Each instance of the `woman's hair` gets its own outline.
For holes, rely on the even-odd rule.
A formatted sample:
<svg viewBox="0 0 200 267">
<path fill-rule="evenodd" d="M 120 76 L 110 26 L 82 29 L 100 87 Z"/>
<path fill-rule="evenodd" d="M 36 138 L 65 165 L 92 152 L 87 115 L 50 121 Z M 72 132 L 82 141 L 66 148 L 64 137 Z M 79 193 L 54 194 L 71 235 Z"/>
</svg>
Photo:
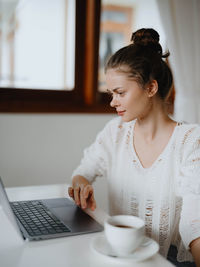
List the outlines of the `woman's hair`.
<svg viewBox="0 0 200 267">
<path fill-rule="evenodd" d="M 105 72 L 109 69 L 116 69 L 121 72 L 127 73 L 128 77 L 135 79 L 143 88 L 149 81 L 156 80 L 158 84 L 158 93 L 161 99 L 165 100 L 168 96 L 170 92 L 172 86 L 173 78 L 171 71 L 167 64 L 163 59 L 169 57 L 169 52 L 163 54 L 161 46 L 159 42 L 159 34 L 154 29 L 148 28 L 142 28 L 132 34 L 131 41 L 133 42 L 127 46 L 122 48 L 110 57 L 105 67 Z"/>
</svg>

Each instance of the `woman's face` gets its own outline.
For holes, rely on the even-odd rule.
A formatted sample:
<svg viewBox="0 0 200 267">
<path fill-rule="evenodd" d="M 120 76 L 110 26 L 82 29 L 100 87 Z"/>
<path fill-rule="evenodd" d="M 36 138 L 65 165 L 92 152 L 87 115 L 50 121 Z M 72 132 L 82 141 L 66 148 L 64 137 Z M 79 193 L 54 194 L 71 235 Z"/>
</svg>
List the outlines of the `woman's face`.
<svg viewBox="0 0 200 267">
<path fill-rule="evenodd" d="M 119 116 L 122 116 L 122 120 L 126 122 L 133 120 L 137 118 L 144 118 L 149 113 L 151 106 L 151 99 L 148 95 L 147 90 L 143 89 L 134 79 L 128 78 L 126 74 L 118 71 L 114 69 L 108 69 L 106 73 L 106 82 L 108 93 L 111 93 L 112 97 L 112 102 L 111 100 L 110 106 L 115 108 Z"/>
</svg>

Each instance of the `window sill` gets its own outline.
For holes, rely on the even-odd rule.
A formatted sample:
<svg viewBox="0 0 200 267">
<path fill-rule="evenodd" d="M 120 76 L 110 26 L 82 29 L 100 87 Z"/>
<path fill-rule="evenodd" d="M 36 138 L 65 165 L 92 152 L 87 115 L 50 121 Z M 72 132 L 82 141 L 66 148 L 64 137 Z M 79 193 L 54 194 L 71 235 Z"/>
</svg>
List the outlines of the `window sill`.
<svg viewBox="0 0 200 267">
<path fill-rule="evenodd" d="M 109 106 L 109 97 L 105 94 L 98 94 L 99 101 L 94 101 L 93 105 L 85 105 L 81 99 L 81 96 L 77 97 L 73 97 L 78 95 L 75 90 L 73 91 L 52 91 L 25 89 L 8 89 L 0 88 L 0 113 L 115 113 L 114 109 Z"/>
</svg>

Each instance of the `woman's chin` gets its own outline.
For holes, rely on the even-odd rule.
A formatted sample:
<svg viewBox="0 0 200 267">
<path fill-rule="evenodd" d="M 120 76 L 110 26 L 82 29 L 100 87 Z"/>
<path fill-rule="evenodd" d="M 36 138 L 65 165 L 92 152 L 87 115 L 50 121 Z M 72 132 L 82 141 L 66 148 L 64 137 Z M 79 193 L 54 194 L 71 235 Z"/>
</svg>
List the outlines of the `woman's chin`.
<svg viewBox="0 0 200 267">
<path fill-rule="evenodd" d="M 121 118 L 123 122 L 129 122 L 135 119 L 135 118 L 127 116 L 122 116 Z"/>
</svg>

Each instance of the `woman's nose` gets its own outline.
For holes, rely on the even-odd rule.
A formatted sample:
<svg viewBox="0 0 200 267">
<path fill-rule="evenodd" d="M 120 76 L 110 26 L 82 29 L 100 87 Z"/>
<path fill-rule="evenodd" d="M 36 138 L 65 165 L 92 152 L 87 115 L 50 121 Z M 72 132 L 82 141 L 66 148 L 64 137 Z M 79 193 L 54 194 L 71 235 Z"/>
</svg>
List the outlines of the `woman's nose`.
<svg viewBox="0 0 200 267">
<path fill-rule="evenodd" d="M 114 107 L 118 106 L 118 104 L 115 96 L 114 95 L 110 103 L 111 108 L 112 107 Z"/>
</svg>

